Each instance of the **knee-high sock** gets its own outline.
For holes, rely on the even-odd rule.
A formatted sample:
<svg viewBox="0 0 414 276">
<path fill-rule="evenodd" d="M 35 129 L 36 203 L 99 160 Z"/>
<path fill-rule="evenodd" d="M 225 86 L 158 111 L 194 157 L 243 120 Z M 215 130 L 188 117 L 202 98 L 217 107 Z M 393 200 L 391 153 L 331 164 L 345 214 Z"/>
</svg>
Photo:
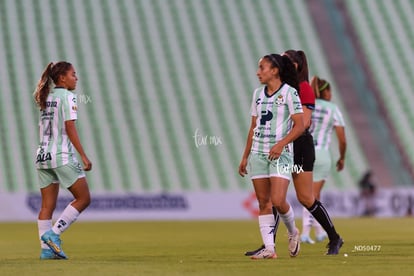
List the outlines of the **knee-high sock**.
<svg viewBox="0 0 414 276">
<path fill-rule="evenodd" d="M 274 234 L 274 243 L 276 240 L 276 234 L 278 229 L 280 218 L 280 217 L 275 207 L 272 207 L 273 214 L 275 219 Z"/>
<path fill-rule="evenodd" d="M 309 208 L 308 209 L 309 211 L 313 216 L 320 224 L 327 233 L 330 240 L 337 240 L 339 237 L 338 233 L 337 233 L 328 213 L 322 204 L 317 200 L 315 200 L 314 204 Z"/>
<path fill-rule="evenodd" d="M 61 234 L 74 222 L 75 222 L 79 215 L 79 211 L 70 204 L 69 204 L 62 213 L 52 228 L 53 232 L 60 235 Z"/>
<path fill-rule="evenodd" d="M 40 245 L 42 249 L 49 249 L 49 247 L 41 240 L 41 236 L 46 232 L 52 228 L 52 220 L 38 220 L 37 223 L 38 227 L 38 231 L 39 235 Z"/>
<path fill-rule="evenodd" d="M 312 228 L 313 228 L 315 232 L 315 236 L 317 237 L 322 235 L 326 235 L 326 233 L 323 228 L 317 220 L 313 219 L 312 224 L 311 222 Z"/>
<path fill-rule="evenodd" d="M 302 219 L 302 235 L 305 236 L 309 236 L 310 234 L 311 228 L 316 221 L 313 217 L 311 213 L 304 207 L 303 206 Z"/>
<path fill-rule="evenodd" d="M 261 215 L 258 217 L 260 232 L 262 237 L 263 243 L 268 250 L 274 251 L 275 244 L 274 239 L 275 224 L 275 220 L 273 214 L 268 214 L 270 215 Z"/>
<path fill-rule="evenodd" d="M 292 207 L 290 207 L 287 213 L 283 214 L 279 214 L 280 216 L 280 217 L 286 226 L 288 230 L 289 233 L 292 234 L 296 233 L 296 228 L 294 214 Z"/>
</svg>

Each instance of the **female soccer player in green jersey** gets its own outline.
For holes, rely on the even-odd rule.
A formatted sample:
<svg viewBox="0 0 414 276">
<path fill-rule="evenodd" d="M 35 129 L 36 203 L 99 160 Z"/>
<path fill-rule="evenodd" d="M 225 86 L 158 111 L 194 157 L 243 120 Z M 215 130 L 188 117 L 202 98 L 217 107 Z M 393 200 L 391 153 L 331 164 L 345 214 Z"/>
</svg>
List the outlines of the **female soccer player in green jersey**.
<svg viewBox="0 0 414 276">
<path fill-rule="evenodd" d="M 316 99 L 315 109 L 312 115 L 312 123 L 310 130 L 313 137 L 315 149 L 315 161 L 313 171 L 313 189 L 315 198 L 320 201 L 320 196 L 321 190 L 328 176 L 329 176 L 332 163 L 329 148 L 331 141 L 332 132 L 335 130 L 338 141 L 339 158 L 336 163 L 336 167 L 337 171 L 341 171 L 344 167 L 346 147 L 345 124 L 341 113 L 339 109 L 334 103 L 330 102 L 332 95 L 330 85 L 327 81 L 314 76 L 311 81 L 311 86 L 313 89 Z M 318 222 L 313 217 L 305 207 L 302 216 L 303 227 L 301 237 L 302 242 L 311 243 L 315 243 L 309 236 L 312 225 L 315 229 L 316 241 L 322 241 L 327 237 L 326 233 Z"/>
<path fill-rule="evenodd" d="M 294 165 L 302 169 L 292 172 L 292 176 L 298 201 L 307 209 L 320 224 L 326 232 L 329 239 L 327 255 L 337 255 L 343 244 L 343 240 L 337 232 L 332 221 L 327 211 L 321 202 L 315 198 L 313 191 L 313 169 L 315 157 L 315 152 L 312 134 L 308 131 L 311 124 L 311 118 L 315 103 L 315 97 L 308 81 L 308 65 L 306 56 L 304 52 L 300 50 L 288 50 L 283 53 L 283 56 L 287 56 L 294 64 L 299 78 L 299 94 L 304 112 L 303 116 L 304 120 L 305 131 L 293 142 L 294 154 Z M 273 209 L 276 223 L 275 226 L 275 236 L 278 228 L 278 217 L 277 210 Z M 264 248 L 263 244 L 259 249 L 246 252 L 245 255 L 252 255 Z"/>
<path fill-rule="evenodd" d="M 260 59 L 257 71 L 257 77 L 264 86 L 256 89 L 253 94 L 251 109 L 251 123 L 243 156 L 239 166 L 239 174 L 244 177 L 247 173 L 247 164 L 251 165 L 249 170 L 259 205 L 259 214 L 258 221 L 264 247 L 253 255 L 251 259 L 276 259 L 274 235 L 276 221 L 272 211 L 272 205 L 276 208 L 288 230 L 289 248 L 289 254 L 293 257 L 299 253 L 299 231 L 295 225 L 293 209 L 286 200 L 286 196 L 293 166 L 293 153 L 292 142 L 304 131 L 303 120 L 303 112 L 298 93 L 299 85 L 294 66 L 289 58 L 276 54 L 269 54 Z"/>
<path fill-rule="evenodd" d="M 35 100 L 40 109 L 39 116 L 39 132 L 40 140 L 36 155 L 36 163 L 42 200 L 41 207 L 38 217 L 38 230 L 41 243 L 41 252 L 40 259 L 63 259 L 67 258 L 61 247 L 60 235 L 76 220 L 79 215 L 90 203 L 90 194 L 84 171 L 91 170 L 92 164 L 86 155 L 80 141 L 76 128 L 75 122 L 77 118 L 77 96 L 70 91 L 75 90 L 78 79 L 74 68 L 70 63 L 62 61 L 48 64 L 41 77 L 34 93 Z M 68 189 L 75 198 L 64 210 L 53 226 L 52 217 L 56 207 L 59 189 L 59 184 Z M 83 163 L 83 167 L 77 160 L 75 150 L 79 153 Z"/>
</svg>

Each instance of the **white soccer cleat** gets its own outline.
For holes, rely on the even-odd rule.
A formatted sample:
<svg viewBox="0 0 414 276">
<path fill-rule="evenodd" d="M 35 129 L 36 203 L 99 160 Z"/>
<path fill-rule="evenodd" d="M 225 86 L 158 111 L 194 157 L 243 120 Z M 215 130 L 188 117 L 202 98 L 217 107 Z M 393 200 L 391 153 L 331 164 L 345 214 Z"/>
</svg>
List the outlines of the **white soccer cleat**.
<svg viewBox="0 0 414 276">
<path fill-rule="evenodd" d="M 251 259 L 276 259 L 277 257 L 276 253 L 273 251 L 269 250 L 265 248 L 255 254 L 251 256 Z"/>
<path fill-rule="evenodd" d="M 299 254 L 300 250 L 300 238 L 299 231 L 296 227 L 296 232 L 297 233 L 293 234 L 288 233 L 288 238 L 289 246 L 288 244 L 289 253 L 291 257 L 295 257 Z"/>
</svg>

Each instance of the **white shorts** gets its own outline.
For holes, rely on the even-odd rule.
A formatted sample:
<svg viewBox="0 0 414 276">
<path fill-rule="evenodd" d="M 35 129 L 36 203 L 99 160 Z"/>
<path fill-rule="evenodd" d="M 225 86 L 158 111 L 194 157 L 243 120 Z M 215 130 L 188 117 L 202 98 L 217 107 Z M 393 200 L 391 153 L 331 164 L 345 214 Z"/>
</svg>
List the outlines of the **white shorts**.
<svg viewBox="0 0 414 276">
<path fill-rule="evenodd" d="M 318 182 L 324 180 L 326 180 L 330 174 L 332 165 L 332 161 L 331 156 L 329 150 L 317 149 L 315 151 L 315 161 L 313 169 L 313 180 L 314 182 Z"/>
<path fill-rule="evenodd" d="M 42 169 L 38 169 L 38 174 L 39 184 L 40 188 L 44 188 L 53 183 L 60 183 L 63 187 L 68 188 L 72 186 L 76 181 L 76 180 L 80 178 L 85 177 L 85 173 L 80 163 L 76 161 L 77 162 L 71 162 L 65 165 L 56 168 Z"/>
<path fill-rule="evenodd" d="M 282 152 L 281 156 L 278 159 L 270 161 L 268 157 L 268 154 L 251 152 L 250 157 L 249 163 L 250 167 L 250 171 L 251 179 L 258 179 L 263 178 L 278 177 L 290 180 L 293 166 L 293 154 L 286 152 Z"/>
</svg>

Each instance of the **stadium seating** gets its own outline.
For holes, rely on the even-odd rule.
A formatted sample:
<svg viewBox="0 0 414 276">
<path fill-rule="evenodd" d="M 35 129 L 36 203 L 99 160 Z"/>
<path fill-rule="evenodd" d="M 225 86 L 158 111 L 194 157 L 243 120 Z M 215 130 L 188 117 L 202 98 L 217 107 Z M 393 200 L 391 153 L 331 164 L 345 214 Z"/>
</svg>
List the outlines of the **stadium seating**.
<svg viewBox="0 0 414 276">
<path fill-rule="evenodd" d="M 234 191 L 251 189 L 250 180 L 238 177 L 237 170 L 244 147 L 250 120 L 249 113 L 252 90 L 259 85 L 255 73 L 258 59 L 265 54 L 293 48 L 305 50 L 309 59 L 311 73 L 333 80 L 324 55 L 303 0 L 283 1 L 225 0 L 179 0 L 165 1 L 127 0 L 115 1 L 103 0 L 43 1 L 42 7 L 35 1 L 0 0 L 0 55 L 0 118 L 0 143 L 3 153 L 0 163 L 0 192 L 30 192 L 38 190 L 34 165 L 34 154 L 38 137 L 37 128 L 37 111 L 31 96 L 43 69 L 51 61 L 68 60 L 76 67 L 78 78 L 79 130 L 84 146 L 95 168 L 87 174 L 91 189 L 95 192 L 143 193 L 189 191 Z M 401 50 L 396 48 L 391 53 L 384 41 L 380 40 L 384 48 L 381 54 L 388 65 L 372 64 L 378 70 L 388 70 L 390 79 L 378 79 L 389 92 L 392 86 L 399 86 L 398 96 L 390 99 L 412 116 L 412 112 L 406 104 L 411 99 L 409 85 L 400 82 L 396 77 L 402 74 L 410 75 L 412 84 L 412 62 L 398 60 Z M 354 188 L 367 166 L 356 135 L 341 102 L 341 95 L 335 95 L 335 101 L 343 110 L 348 127 L 349 151 L 346 170 L 342 173 L 334 173 L 328 187 L 343 189 Z M 401 124 L 400 131 L 412 135 L 409 121 L 395 118 Z M 393 116 L 399 116 L 397 105 L 390 106 Z M 412 43 L 413 38 L 407 37 L 407 42 Z M 396 68 L 394 61 L 403 65 Z M 339 91 L 333 81 L 333 89 Z"/>
<path fill-rule="evenodd" d="M 370 1 L 345 1 L 347 7 L 367 58 L 379 90 L 381 99 L 384 103 L 387 113 L 394 126 L 397 135 L 405 151 L 410 163 L 409 166 L 413 168 L 414 162 L 414 147 L 412 142 L 414 138 L 414 111 L 411 105 L 414 99 L 412 88 L 414 84 L 414 65 L 412 61 L 414 60 L 414 35 L 412 31 L 414 11 L 414 3 L 408 0 L 390 1 L 381 0 L 377 1 Z"/>
</svg>

